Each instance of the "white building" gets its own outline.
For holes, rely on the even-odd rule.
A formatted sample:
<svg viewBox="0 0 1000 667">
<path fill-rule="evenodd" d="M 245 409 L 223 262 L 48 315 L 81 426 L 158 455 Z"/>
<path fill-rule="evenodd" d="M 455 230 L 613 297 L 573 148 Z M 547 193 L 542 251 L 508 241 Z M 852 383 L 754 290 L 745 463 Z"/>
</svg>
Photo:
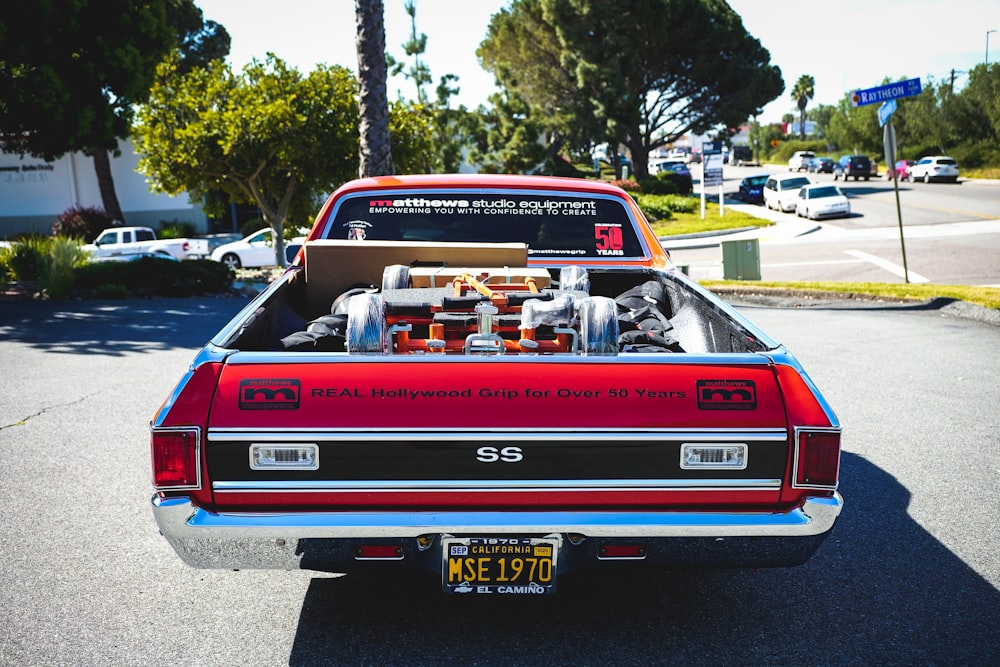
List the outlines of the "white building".
<svg viewBox="0 0 1000 667">
<path fill-rule="evenodd" d="M 0 240 L 25 232 L 49 234 L 58 216 L 72 206 L 103 208 L 92 158 L 79 153 L 68 154 L 53 162 L 16 154 L 0 153 Z M 152 193 L 143 175 L 136 171 L 138 156 L 129 140 L 121 143 L 121 157 L 111 159 L 111 169 L 120 206 L 128 224 L 158 228 L 164 223 L 183 222 L 194 224 L 197 233 L 209 232 L 209 220 L 199 204 L 189 203 L 187 195 L 175 196 Z"/>
</svg>

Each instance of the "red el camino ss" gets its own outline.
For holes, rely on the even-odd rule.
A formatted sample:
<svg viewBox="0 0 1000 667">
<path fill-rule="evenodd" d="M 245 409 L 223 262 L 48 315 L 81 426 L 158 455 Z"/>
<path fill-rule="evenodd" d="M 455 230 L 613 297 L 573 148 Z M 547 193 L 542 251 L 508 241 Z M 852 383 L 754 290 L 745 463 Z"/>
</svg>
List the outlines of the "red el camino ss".
<svg viewBox="0 0 1000 667">
<path fill-rule="evenodd" d="M 457 595 L 554 593 L 559 575 L 580 568 L 785 567 L 806 562 L 829 534 L 843 506 L 838 486 L 841 428 L 836 416 L 791 352 L 674 267 L 634 200 L 618 187 L 590 180 L 496 175 L 370 177 L 345 184 L 328 199 L 293 265 L 233 318 L 199 353 L 152 419 L 153 514 L 161 532 L 185 563 L 200 568 L 273 568 L 344 572 L 408 567 L 438 577 L 443 591 Z"/>
</svg>

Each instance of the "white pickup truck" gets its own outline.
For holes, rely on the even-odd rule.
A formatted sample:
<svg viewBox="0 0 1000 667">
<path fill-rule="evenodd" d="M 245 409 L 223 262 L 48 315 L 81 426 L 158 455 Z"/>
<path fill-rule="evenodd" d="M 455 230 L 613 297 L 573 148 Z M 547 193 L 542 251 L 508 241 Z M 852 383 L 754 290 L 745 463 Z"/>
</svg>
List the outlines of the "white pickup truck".
<svg viewBox="0 0 1000 667">
<path fill-rule="evenodd" d="M 205 258 L 210 254 L 208 239 L 181 238 L 177 239 L 158 239 L 154 230 L 147 227 L 114 227 L 103 230 L 93 243 L 85 245 L 84 249 L 96 258 L 102 258 L 144 254 L 162 254 L 179 260 Z"/>
</svg>

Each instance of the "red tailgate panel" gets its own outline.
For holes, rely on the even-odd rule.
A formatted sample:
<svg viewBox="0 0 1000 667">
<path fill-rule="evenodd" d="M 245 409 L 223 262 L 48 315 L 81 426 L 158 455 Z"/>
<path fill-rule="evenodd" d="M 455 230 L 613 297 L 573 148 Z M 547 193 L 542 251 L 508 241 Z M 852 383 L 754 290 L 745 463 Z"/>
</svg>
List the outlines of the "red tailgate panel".
<svg viewBox="0 0 1000 667">
<path fill-rule="evenodd" d="M 230 364 L 225 367 L 212 407 L 210 428 L 370 429 L 470 429 L 523 427 L 543 429 L 756 428 L 786 428 L 785 412 L 773 369 L 769 366 L 742 366 L 621 363 L 508 363 L 501 360 L 481 360 L 464 363 L 350 362 L 340 363 Z"/>
</svg>

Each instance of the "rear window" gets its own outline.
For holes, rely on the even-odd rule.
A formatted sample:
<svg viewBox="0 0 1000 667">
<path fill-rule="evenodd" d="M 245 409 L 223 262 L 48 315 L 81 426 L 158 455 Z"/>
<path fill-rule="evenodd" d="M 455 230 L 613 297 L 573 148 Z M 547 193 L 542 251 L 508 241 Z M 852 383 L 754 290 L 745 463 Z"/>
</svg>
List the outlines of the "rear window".
<svg viewBox="0 0 1000 667">
<path fill-rule="evenodd" d="M 841 194 L 835 186 L 822 186 L 824 187 L 813 188 L 809 190 L 809 194 L 810 198 L 816 198 L 838 196 Z"/>
<path fill-rule="evenodd" d="M 644 258 L 646 254 L 629 211 L 620 199 L 560 193 L 534 194 L 515 192 L 449 191 L 410 191 L 405 192 L 367 193 L 342 199 L 324 228 L 323 239 L 450 242 L 461 243 L 526 243 L 530 257 Z"/>
<path fill-rule="evenodd" d="M 938 164 L 949 165 L 953 165 L 957 164 L 955 160 L 953 159 L 948 158 L 945 158 L 937 160 Z"/>
<path fill-rule="evenodd" d="M 788 189 L 799 188 L 812 182 L 806 177 L 797 177 L 780 181 L 780 188 L 786 190 Z"/>
</svg>

